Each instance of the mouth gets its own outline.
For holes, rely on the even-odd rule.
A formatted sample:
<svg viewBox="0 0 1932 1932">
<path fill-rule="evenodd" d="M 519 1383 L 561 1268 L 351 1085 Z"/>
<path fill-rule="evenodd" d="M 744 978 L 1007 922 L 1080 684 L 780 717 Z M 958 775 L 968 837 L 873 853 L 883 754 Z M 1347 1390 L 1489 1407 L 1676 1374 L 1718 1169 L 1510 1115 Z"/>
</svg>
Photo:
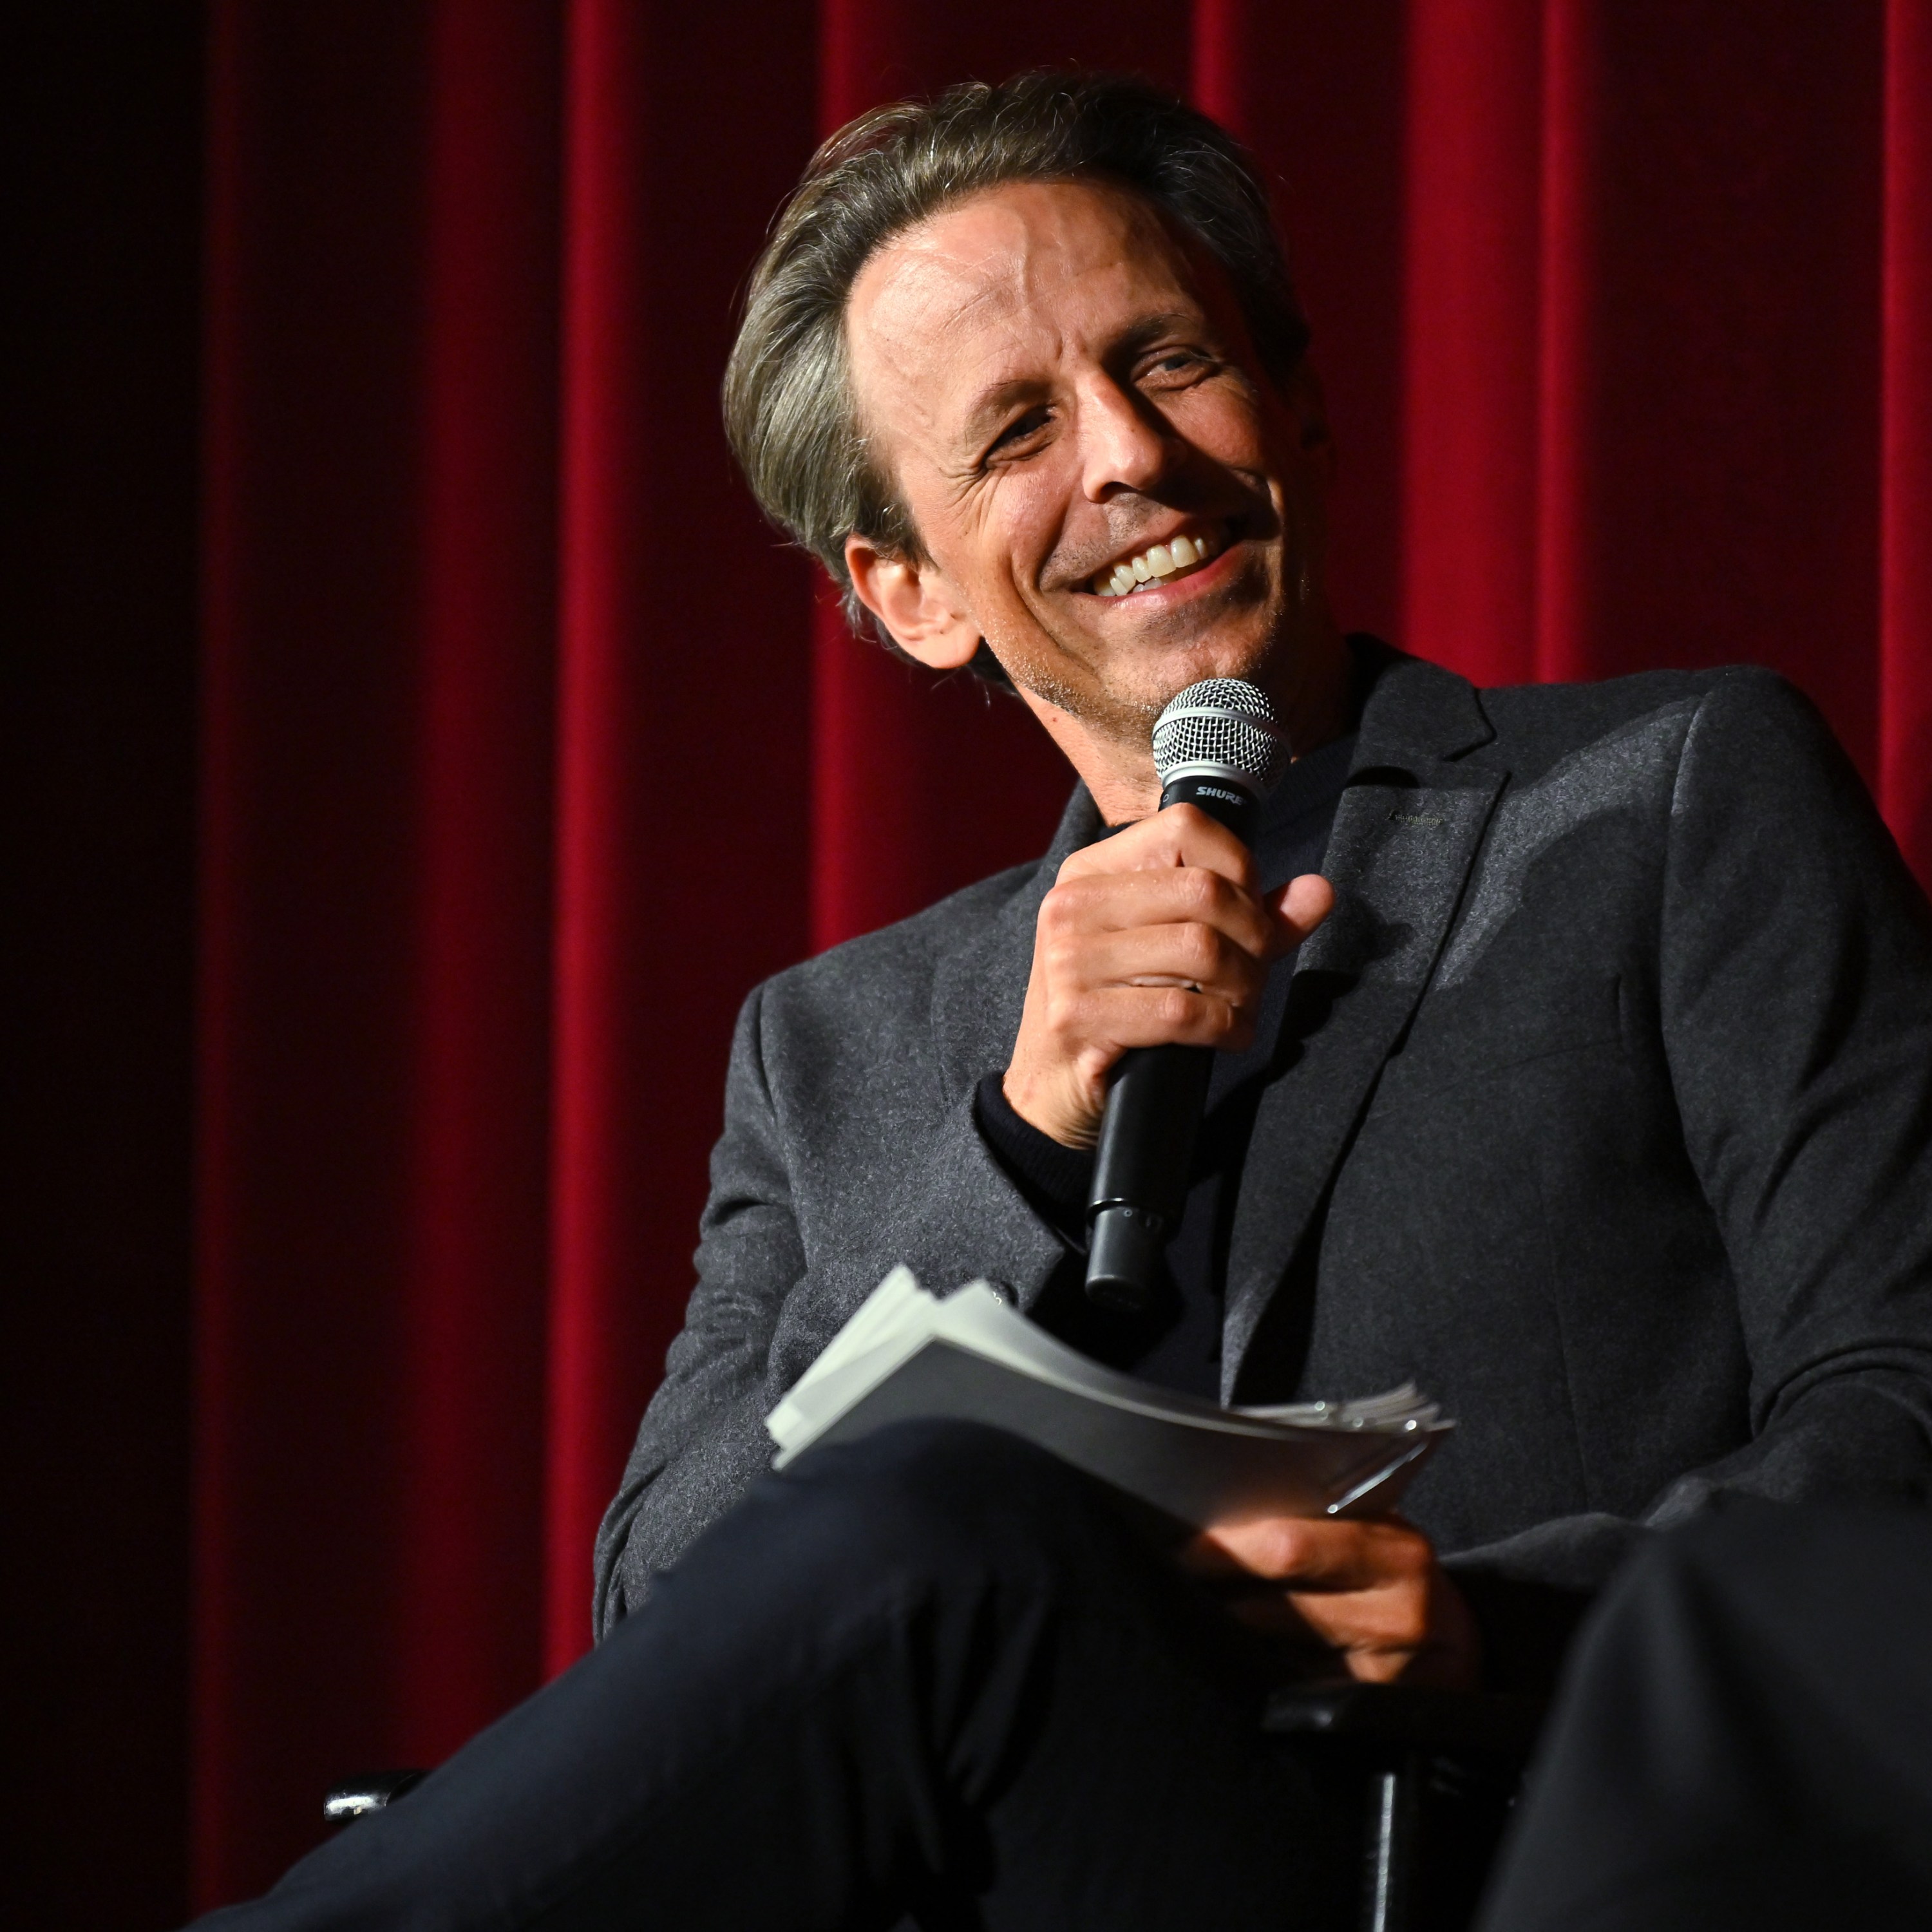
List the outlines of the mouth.
<svg viewBox="0 0 1932 1932">
<path fill-rule="evenodd" d="M 1227 548 L 1228 538 L 1226 526 L 1216 525 L 1184 531 L 1106 566 L 1093 576 L 1084 587 L 1092 594 L 1102 598 L 1118 598 L 1165 586 L 1200 571 Z"/>
</svg>

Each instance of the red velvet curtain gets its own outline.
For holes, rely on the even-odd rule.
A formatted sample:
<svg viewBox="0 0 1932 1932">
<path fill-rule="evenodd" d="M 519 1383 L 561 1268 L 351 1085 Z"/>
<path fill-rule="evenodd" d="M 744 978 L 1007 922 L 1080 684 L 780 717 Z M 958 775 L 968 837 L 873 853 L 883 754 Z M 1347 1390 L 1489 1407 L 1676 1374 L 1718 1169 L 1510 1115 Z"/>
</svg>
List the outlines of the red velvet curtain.
<svg viewBox="0 0 1932 1932">
<path fill-rule="evenodd" d="M 958 679 L 938 684 L 850 640 L 805 566 L 762 526 L 728 469 L 714 401 L 736 290 L 774 206 L 824 130 L 880 98 L 1046 62 L 1137 67 L 1193 95 L 1250 140 L 1278 182 L 1346 460 L 1335 565 L 1343 616 L 1490 682 L 1755 658 L 1786 670 L 1822 703 L 1922 870 L 1932 867 L 1932 0 L 1196 0 L 1192 10 L 1145 0 L 836 0 L 698 10 L 645 0 L 340 0 L 326 9 L 223 0 L 212 20 L 206 302 L 195 1730 L 196 1884 L 206 1904 L 265 1884 L 309 1838 L 321 1785 L 362 1763 L 434 1761 L 586 1645 L 590 1538 L 680 1313 L 732 1012 L 757 977 L 1040 848 L 1067 781 L 1018 708 Z"/>
</svg>

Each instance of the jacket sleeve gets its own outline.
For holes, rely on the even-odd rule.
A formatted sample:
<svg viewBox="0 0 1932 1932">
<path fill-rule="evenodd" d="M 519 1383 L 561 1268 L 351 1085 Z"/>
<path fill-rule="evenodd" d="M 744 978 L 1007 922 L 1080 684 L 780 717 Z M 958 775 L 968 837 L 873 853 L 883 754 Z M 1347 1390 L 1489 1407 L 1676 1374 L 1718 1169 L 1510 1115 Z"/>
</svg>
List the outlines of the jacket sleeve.
<svg viewBox="0 0 1932 1932">
<path fill-rule="evenodd" d="M 664 1376 L 647 1408 L 620 1487 L 600 1526 L 595 1550 L 594 1623 L 599 1640 L 642 1598 L 651 1569 L 668 1562 L 768 1463 L 771 1447 L 762 1426 L 766 1371 L 773 1330 L 785 1294 L 805 1271 L 802 1250 L 760 1051 L 764 987 L 748 998 L 735 1030 L 726 1083 L 724 1130 L 711 1156 L 711 1189 L 700 1221 L 697 1285 L 666 1360 Z"/>
<path fill-rule="evenodd" d="M 1064 1258 L 1064 1244 L 1028 1203 L 977 1131 L 970 1090 L 915 1128 L 904 1109 L 880 1108 L 878 1157 L 844 1181 L 866 1203 L 862 1235 L 814 1216 L 798 1198 L 795 1171 L 812 1124 L 790 1118 L 773 1084 L 772 1066 L 787 1057 L 770 982 L 752 992 L 740 1016 L 727 1077 L 724 1130 L 712 1155 L 710 1193 L 700 1221 L 696 1286 L 614 1498 L 600 1526 L 595 1553 L 594 1624 L 600 1638 L 646 1595 L 652 1573 L 668 1565 L 768 1467 L 773 1448 L 763 1420 L 871 1288 L 901 1260 L 930 1282 L 956 1271 L 961 1253 L 1016 1300 L 1030 1300 Z"/>
<path fill-rule="evenodd" d="M 1458 1571 L 1581 1590 L 1594 1588 L 1637 1539 L 1736 1496 L 1779 1500 L 1923 1496 L 1932 1486 L 1932 916 L 1855 772 L 1810 706 L 1771 674 L 1741 670 L 1722 674 L 1698 707 L 1675 779 L 1658 937 L 1660 1022 L 1688 1153 L 1727 1250 L 1750 1370 L 1750 1442 L 1721 1461 L 1681 1475 L 1636 1520 L 1597 1515 L 1554 1521 L 1452 1561 Z"/>
</svg>

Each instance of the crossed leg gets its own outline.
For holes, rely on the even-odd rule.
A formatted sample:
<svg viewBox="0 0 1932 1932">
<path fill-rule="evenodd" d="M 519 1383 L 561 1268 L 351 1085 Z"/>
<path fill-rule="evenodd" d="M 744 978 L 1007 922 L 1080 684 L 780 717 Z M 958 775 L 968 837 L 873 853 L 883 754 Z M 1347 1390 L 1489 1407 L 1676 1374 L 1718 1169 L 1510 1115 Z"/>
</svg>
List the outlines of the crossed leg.
<svg viewBox="0 0 1932 1932">
<path fill-rule="evenodd" d="M 202 1921 L 202 1932 L 460 1932 L 670 1926 L 685 1932 L 890 1927 L 910 1913 L 924 1927 L 1020 1932 L 1324 1924 L 1352 1881 L 1353 1815 L 1330 1825 L 1300 1766 L 1258 1730 L 1269 1653 L 1165 1558 L 1094 1480 L 1012 1436 L 968 1424 L 908 1423 L 813 1455 L 756 1486 L 593 1654 L 472 1741 L 409 1796 L 302 1861 L 268 1895 Z"/>
</svg>

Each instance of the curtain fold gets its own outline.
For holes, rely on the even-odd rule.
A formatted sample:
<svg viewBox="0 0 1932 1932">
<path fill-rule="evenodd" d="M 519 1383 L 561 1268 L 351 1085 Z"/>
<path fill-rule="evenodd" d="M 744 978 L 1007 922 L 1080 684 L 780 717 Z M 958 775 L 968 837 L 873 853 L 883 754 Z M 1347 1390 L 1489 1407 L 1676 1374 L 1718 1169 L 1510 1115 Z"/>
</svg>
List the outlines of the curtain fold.
<svg viewBox="0 0 1932 1932">
<path fill-rule="evenodd" d="M 319 1761 L 392 1749 L 398 1700 L 410 1289 L 400 1264 L 409 1168 L 416 819 L 418 447 L 422 98 L 427 50 L 419 18 L 378 7 L 275 19 L 232 4 L 212 16 L 207 259 L 200 966 L 194 1736 L 194 1874 L 201 1898 L 232 1896 L 314 1834 L 280 1812 Z"/>
<path fill-rule="evenodd" d="M 556 171 L 530 162 L 555 152 L 556 50 L 540 14 L 506 0 L 439 4 L 428 18 L 421 326 L 416 350 L 421 415 L 414 482 L 420 574 L 405 651 L 413 651 L 416 814 L 406 952 L 404 1197 L 394 1268 L 401 1294 L 402 1437 L 398 1477 L 399 1585 L 392 1660 L 400 1749 L 429 1748 L 475 1726 L 480 1712 L 514 1699 L 537 1666 L 533 1634 L 542 1583 L 527 1556 L 542 1523 L 541 1486 L 527 1446 L 543 1432 L 543 1306 L 529 1288 L 542 1276 L 548 1222 L 544 1174 L 550 1052 L 544 1021 L 549 977 L 551 667 L 547 638 L 554 565 Z"/>
<path fill-rule="evenodd" d="M 650 1024 L 627 982 L 648 945 L 650 854 L 640 848 L 653 789 L 635 751 L 650 735 L 649 668 L 626 648 L 649 589 L 638 493 L 651 459 L 644 287 L 648 273 L 643 77 L 646 22 L 639 9 L 584 0 L 566 14 L 561 568 L 557 618 L 556 904 L 552 1023 L 557 1081 L 551 1108 L 548 1433 L 545 1438 L 545 1660 L 567 1661 L 581 1634 L 580 1555 L 595 1528 L 584 1480 L 586 1463 L 607 1472 L 628 1366 L 647 1342 L 646 1304 L 622 1293 L 627 1205 L 638 1196 L 622 1169 L 640 1152 L 627 1100 L 646 1067 Z M 616 874 L 626 864 L 638 864 L 638 890 L 628 893 Z"/>
<path fill-rule="evenodd" d="M 1545 82 L 1544 0 L 1421 0 L 1412 10 L 1408 51 L 1402 637 L 1406 646 L 1485 682 L 1521 682 L 1534 676 L 1538 652 L 1539 424 Z"/>
<path fill-rule="evenodd" d="M 435 1760 L 587 1642 L 589 1541 L 681 1313 L 734 1012 L 759 977 L 1040 849 L 1069 778 L 1018 704 L 962 676 L 938 682 L 848 634 L 824 586 L 757 518 L 724 452 L 716 402 L 736 294 L 777 201 L 824 132 L 878 100 L 1042 62 L 1133 67 L 1193 94 L 1261 157 L 1292 236 L 1343 462 L 1333 534 L 1341 616 L 1489 682 L 1756 658 L 1786 670 L 1825 706 L 1922 871 L 1932 871 L 1932 0 L 1743 5 L 1733 0 L 988 0 L 969 10 L 890 0 L 674 12 L 659 0 L 352 0 L 320 10 L 219 0 L 212 18 L 206 307 L 195 1714 L 196 1874 L 203 1904 L 263 1886 L 310 1838 L 319 1790 L 360 1763 Z"/>
<path fill-rule="evenodd" d="M 1882 353 L 1880 799 L 1888 821 L 1924 879 L 1932 880 L 1932 0 L 1888 0 L 1885 25 L 1883 249 L 1881 299 Z"/>
</svg>

